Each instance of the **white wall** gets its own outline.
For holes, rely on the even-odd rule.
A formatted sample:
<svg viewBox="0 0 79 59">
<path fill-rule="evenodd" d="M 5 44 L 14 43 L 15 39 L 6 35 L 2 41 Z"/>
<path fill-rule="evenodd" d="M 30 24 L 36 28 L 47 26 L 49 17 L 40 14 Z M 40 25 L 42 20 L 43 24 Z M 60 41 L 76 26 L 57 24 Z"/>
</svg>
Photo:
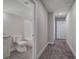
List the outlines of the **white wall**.
<svg viewBox="0 0 79 59">
<path fill-rule="evenodd" d="M 54 23 L 52 22 L 54 22 L 53 18 L 53 14 L 51 13 L 47 14 L 49 15 L 48 26 L 48 42 L 53 42 L 53 37 L 54 39 L 53 35 L 54 29 L 53 26 L 54 28 Z"/>
<path fill-rule="evenodd" d="M 4 34 L 11 34 L 16 33 L 23 34 L 24 28 L 24 19 L 22 17 L 18 16 L 5 12 L 3 14 L 3 30 Z"/>
<path fill-rule="evenodd" d="M 55 17 L 54 13 L 49 13 L 49 17 L 48 24 L 48 42 L 49 42 L 53 43 L 55 39 Z"/>
<path fill-rule="evenodd" d="M 44 48 L 48 41 L 48 29 L 47 31 L 48 27 L 48 14 L 46 10 L 40 1 L 38 3 L 39 7 L 38 8 L 38 34 L 37 47 L 37 54 L 38 56 L 43 48 Z"/>
<path fill-rule="evenodd" d="M 72 8 L 69 12 L 67 16 L 67 21 L 66 19 L 67 23 L 67 34 L 65 35 L 67 35 L 66 39 L 67 37 L 67 42 L 69 45 L 71 49 L 75 56 L 76 54 L 76 5 L 74 4 Z"/>
</svg>

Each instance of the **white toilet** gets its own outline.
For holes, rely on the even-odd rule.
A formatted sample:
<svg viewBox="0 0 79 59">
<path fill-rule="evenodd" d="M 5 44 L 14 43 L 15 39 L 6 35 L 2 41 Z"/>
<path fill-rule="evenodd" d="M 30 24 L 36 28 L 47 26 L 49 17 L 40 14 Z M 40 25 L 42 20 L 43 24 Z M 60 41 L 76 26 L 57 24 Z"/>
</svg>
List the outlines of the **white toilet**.
<svg viewBox="0 0 79 59">
<path fill-rule="evenodd" d="M 22 39 L 22 35 L 14 35 L 13 38 L 14 43 L 16 43 L 16 46 L 15 47 L 18 52 L 25 52 L 26 50 L 27 41 L 23 41 Z"/>
</svg>

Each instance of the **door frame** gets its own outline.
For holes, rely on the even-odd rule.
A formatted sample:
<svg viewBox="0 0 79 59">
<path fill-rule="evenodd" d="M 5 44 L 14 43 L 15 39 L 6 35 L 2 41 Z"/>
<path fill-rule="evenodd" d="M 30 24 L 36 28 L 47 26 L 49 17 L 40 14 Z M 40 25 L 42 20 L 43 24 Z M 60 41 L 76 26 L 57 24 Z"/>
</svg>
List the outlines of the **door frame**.
<svg viewBox="0 0 79 59">
<path fill-rule="evenodd" d="M 61 17 L 63 16 L 55 16 L 55 36 L 55 40 L 59 40 L 57 38 L 57 21 L 66 21 L 66 16 Z M 63 18 L 65 20 L 57 20 L 56 18 Z"/>
<path fill-rule="evenodd" d="M 37 59 L 37 54 L 36 53 L 37 49 L 36 51 L 37 41 L 37 35 L 38 23 L 37 24 L 38 20 L 37 22 L 38 14 L 38 1 L 36 0 L 30 0 L 32 4 L 33 2 L 34 6 L 34 13 L 33 26 L 33 34 L 32 35 L 33 39 L 33 43 L 32 54 L 32 59 Z M 8 12 L 10 11 L 4 9 L 3 12 L 5 12 L 13 14 L 15 13 Z M 15 15 L 16 15 L 17 14 L 15 14 Z"/>
<path fill-rule="evenodd" d="M 32 59 L 37 59 L 37 41 L 38 37 L 37 39 L 38 30 L 37 32 L 38 28 L 38 0 L 31 0 L 34 5 L 34 13 L 33 26 L 33 36 L 32 34 L 33 39 L 33 43 L 32 54 Z"/>
</svg>

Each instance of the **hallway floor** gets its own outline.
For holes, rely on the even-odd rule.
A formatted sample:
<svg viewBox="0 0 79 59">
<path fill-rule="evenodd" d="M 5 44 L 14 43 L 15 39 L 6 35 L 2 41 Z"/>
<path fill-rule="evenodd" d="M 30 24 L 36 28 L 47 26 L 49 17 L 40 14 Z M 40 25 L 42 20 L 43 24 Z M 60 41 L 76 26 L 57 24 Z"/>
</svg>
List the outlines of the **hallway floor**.
<svg viewBox="0 0 79 59">
<path fill-rule="evenodd" d="M 55 43 L 53 44 L 49 44 L 46 48 L 42 55 L 41 55 L 39 59 L 76 59 L 72 53 L 70 49 L 65 40 L 55 40 Z"/>
</svg>

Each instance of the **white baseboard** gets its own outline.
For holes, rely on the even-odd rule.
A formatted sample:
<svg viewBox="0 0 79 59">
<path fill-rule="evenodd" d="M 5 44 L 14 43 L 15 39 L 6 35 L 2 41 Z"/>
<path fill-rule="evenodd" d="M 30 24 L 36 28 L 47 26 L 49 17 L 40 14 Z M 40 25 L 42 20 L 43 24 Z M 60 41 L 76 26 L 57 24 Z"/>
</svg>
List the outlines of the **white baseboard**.
<svg viewBox="0 0 79 59">
<path fill-rule="evenodd" d="M 76 54 L 69 42 L 66 40 L 67 43 L 72 52 L 74 56 L 75 58 L 76 56 Z"/>
<path fill-rule="evenodd" d="M 39 59 L 40 55 L 41 56 L 45 49 L 48 45 L 49 44 L 54 44 L 54 42 L 48 42 L 43 48 L 40 52 L 37 57 Z"/>
<path fill-rule="evenodd" d="M 45 49 L 48 45 L 48 42 L 42 49 L 38 55 L 37 56 L 38 59 L 39 59 L 40 55 L 41 56 Z"/>
</svg>

